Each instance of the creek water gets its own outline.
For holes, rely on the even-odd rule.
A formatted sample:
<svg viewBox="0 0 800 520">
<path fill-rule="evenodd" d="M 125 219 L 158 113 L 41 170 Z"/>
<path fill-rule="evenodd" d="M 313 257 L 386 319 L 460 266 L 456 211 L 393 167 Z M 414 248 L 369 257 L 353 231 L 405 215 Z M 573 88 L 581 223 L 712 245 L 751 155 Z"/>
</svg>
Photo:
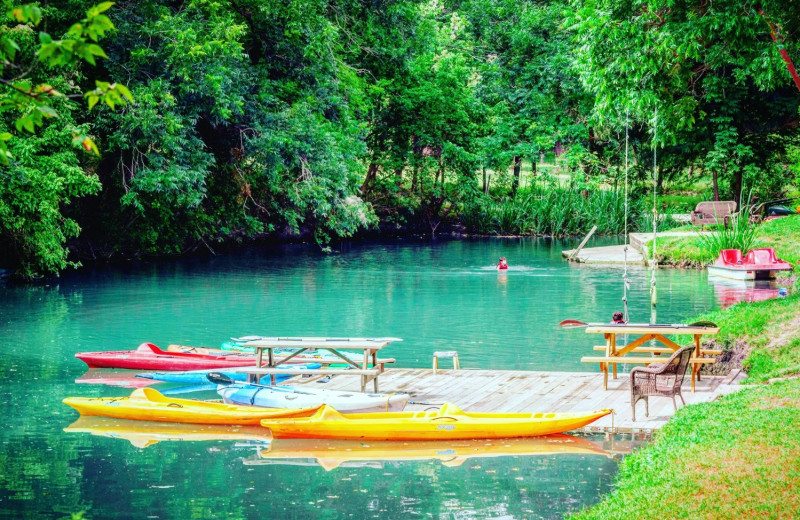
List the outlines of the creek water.
<svg viewBox="0 0 800 520">
<path fill-rule="evenodd" d="M 85 510 L 85 518 L 401 518 L 557 518 L 595 503 L 610 489 L 620 456 L 586 452 L 447 458 L 447 445 L 435 457 L 320 462 L 319 457 L 271 459 L 260 456 L 266 445 L 253 435 L 239 439 L 191 441 L 185 431 L 162 434 L 177 440 L 131 440 L 127 432 L 69 428 L 79 415 L 60 401 L 66 396 L 126 396 L 131 389 L 77 383 L 87 368 L 73 354 L 82 351 L 134 349 L 140 342 L 215 346 L 235 335 L 400 336 L 383 354 L 397 359 L 397 367 L 429 367 L 435 350 L 457 350 L 463 368 L 583 371 L 594 369 L 579 362 L 597 340 L 580 330 L 558 329 L 560 320 L 609 321 L 613 312 L 622 309 L 622 269 L 569 264 L 562 260 L 559 251 L 576 246 L 576 240 L 497 239 L 426 242 L 403 241 L 347 245 L 331 256 L 305 246 L 254 248 L 208 258 L 86 269 L 40 285 L 0 287 L 0 329 L 3 342 L 0 360 L 0 408 L 6 423 L 0 434 L 0 518 L 60 518 Z M 659 323 L 675 323 L 718 306 L 704 272 L 667 269 L 657 273 Z M 650 271 L 630 266 L 628 295 L 631 320 L 645 322 L 650 318 Z M 493 268 L 500 256 L 508 257 L 510 271 L 500 274 Z M 196 395 L 213 399 L 214 392 Z"/>
</svg>

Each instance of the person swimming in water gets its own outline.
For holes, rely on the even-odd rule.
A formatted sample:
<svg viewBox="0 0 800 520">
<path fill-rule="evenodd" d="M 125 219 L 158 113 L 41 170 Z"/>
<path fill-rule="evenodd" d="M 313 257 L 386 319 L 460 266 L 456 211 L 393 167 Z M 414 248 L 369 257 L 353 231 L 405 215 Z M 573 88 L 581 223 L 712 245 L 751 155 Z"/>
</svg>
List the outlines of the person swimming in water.
<svg viewBox="0 0 800 520">
<path fill-rule="evenodd" d="M 612 324 L 624 324 L 626 323 L 623 312 L 619 311 L 613 313 L 612 320 Z"/>
<path fill-rule="evenodd" d="M 506 270 L 508 269 L 508 265 L 505 257 L 500 257 L 497 267 L 498 270 Z"/>
</svg>

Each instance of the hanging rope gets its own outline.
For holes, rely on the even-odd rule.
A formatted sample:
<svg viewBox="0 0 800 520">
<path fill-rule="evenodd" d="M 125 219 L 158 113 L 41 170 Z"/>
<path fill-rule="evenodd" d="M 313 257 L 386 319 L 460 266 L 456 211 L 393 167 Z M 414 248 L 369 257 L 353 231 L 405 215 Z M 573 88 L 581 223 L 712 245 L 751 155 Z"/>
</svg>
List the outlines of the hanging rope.
<svg viewBox="0 0 800 520">
<path fill-rule="evenodd" d="M 625 322 L 629 322 L 627 291 L 629 286 L 628 275 L 627 255 L 629 246 L 628 227 L 628 170 L 629 164 L 628 160 L 629 140 L 629 114 L 626 108 L 625 146 L 625 172 L 624 195 L 624 210 L 625 214 L 624 223 L 624 231 L 625 243 L 624 250 L 623 293 L 622 299 L 624 306 L 624 318 Z"/>
<path fill-rule="evenodd" d="M 652 241 L 651 282 L 650 292 L 651 294 L 651 311 L 650 324 L 656 324 L 656 309 L 657 297 L 656 278 L 657 260 L 656 251 L 657 229 L 658 216 L 656 195 L 657 189 L 657 126 L 658 122 L 657 115 L 657 109 L 656 107 L 654 119 L 653 140 L 653 187 L 653 237 Z"/>
</svg>

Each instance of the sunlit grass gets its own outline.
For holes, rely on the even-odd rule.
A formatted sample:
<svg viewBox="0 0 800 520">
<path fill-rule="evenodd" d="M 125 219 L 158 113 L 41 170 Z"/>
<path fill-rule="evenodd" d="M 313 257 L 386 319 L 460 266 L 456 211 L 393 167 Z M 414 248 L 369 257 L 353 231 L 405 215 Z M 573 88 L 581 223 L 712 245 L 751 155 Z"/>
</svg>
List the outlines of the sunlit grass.
<svg viewBox="0 0 800 520">
<path fill-rule="evenodd" d="M 570 518 L 582 520 L 599 519 L 717 519 L 750 518 L 792 519 L 797 517 L 797 491 L 800 487 L 800 430 L 796 427 L 800 419 L 800 380 L 789 380 L 766 386 L 743 390 L 714 402 L 683 407 L 656 436 L 654 442 L 623 460 L 615 491 L 594 507 Z"/>
<path fill-rule="evenodd" d="M 731 348 L 737 340 L 746 343 L 751 350 L 742 364 L 747 373 L 746 383 L 766 381 L 771 378 L 800 373 L 800 291 L 795 290 L 792 294 L 786 297 L 751 303 L 741 303 L 726 309 L 714 311 L 696 319 L 714 321 L 720 328 L 720 332 L 714 339 L 726 348 Z"/>
</svg>

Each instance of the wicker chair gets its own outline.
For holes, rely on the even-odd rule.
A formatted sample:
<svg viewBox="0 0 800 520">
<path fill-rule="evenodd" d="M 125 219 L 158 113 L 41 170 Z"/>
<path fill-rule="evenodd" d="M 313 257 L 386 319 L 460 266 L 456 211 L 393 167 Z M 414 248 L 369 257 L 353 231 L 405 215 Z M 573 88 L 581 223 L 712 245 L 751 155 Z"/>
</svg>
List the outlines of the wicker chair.
<svg viewBox="0 0 800 520">
<path fill-rule="evenodd" d="M 657 396 L 672 397 L 674 408 L 677 410 L 675 395 L 679 396 L 683 404 L 686 405 L 681 393 L 681 387 L 684 377 L 695 347 L 690 345 L 677 350 L 665 363 L 654 363 L 646 367 L 637 367 L 630 371 L 631 393 L 631 402 L 633 413 L 633 421 L 636 422 L 635 407 L 638 400 L 644 400 L 646 407 L 646 417 L 649 417 L 649 396 Z"/>
</svg>

